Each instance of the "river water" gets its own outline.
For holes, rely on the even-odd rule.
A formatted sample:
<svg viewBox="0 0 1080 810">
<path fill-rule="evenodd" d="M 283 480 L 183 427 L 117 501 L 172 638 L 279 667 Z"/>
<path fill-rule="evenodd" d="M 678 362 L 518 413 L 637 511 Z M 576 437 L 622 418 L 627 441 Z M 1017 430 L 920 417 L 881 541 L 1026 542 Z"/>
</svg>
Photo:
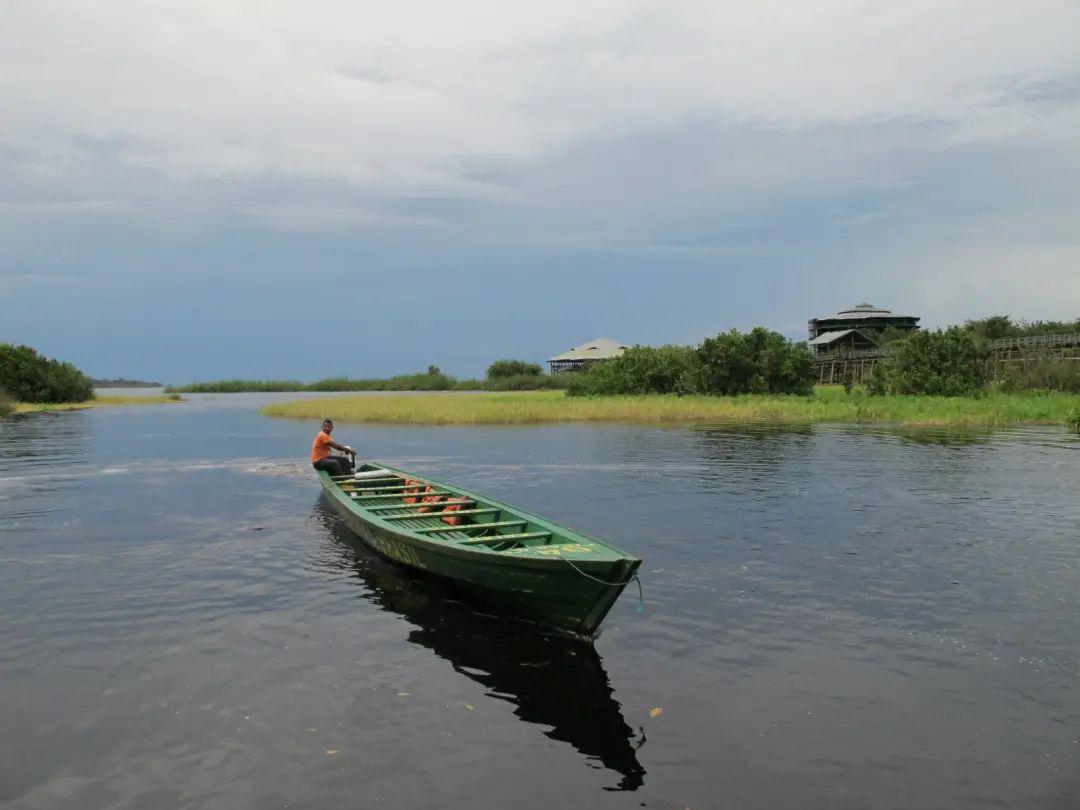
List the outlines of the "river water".
<svg viewBox="0 0 1080 810">
<path fill-rule="evenodd" d="M 856 426 L 766 427 L 579 425 L 456 428 L 339 426 L 338 437 L 370 457 L 441 478 L 557 519 L 643 556 L 644 603 L 628 588 L 593 649 L 485 614 L 376 558 L 337 524 L 304 460 L 316 425 L 262 418 L 256 410 L 273 395 L 194 396 L 187 403 L 29 416 L 0 422 L 0 806 L 7 808 L 689 808 L 1072 808 L 1080 805 L 1080 440 L 1057 429 L 1031 429 L 986 433 L 916 433 Z"/>
</svg>

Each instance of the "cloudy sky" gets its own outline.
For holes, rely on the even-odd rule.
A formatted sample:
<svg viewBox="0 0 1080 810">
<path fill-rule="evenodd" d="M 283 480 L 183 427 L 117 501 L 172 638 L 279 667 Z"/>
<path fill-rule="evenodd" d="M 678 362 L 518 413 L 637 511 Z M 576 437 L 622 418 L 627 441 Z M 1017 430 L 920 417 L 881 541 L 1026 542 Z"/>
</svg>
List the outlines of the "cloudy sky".
<svg viewBox="0 0 1080 810">
<path fill-rule="evenodd" d="M 498 356 L 542 359 L 599 335 L 641 343 L 692 342 L 723 329 L 761 324 L 800 337 L 807 319 L 867 300 L 937 325 L 1002 311 L 1030 319 L 1080 317 L 1080 3 L 1062 2 L 779 0 L 688 2 L 357 2 L 83 2 L 7 0 L 0 7 L 0 341 L 25 342 L 98 375 L 141 376 L 177 382 L 233 376 L 384 375 L 438 364 L 453 373 L 477 373 Z"/>
</svg>

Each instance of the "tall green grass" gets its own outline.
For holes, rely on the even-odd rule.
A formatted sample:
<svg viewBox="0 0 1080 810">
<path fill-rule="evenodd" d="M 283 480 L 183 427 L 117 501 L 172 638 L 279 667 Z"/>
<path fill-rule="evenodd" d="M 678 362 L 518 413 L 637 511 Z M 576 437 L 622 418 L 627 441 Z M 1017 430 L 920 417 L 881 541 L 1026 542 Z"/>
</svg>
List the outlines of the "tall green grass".
<svg viewBox="0 0 1080 810">
<path fill-rule="evenodd" d="M 1070 429 L 1076 432 L 1080 433 L 1080 407 L 1076 407 L 1069 410 L 1066 415 L 1066 422 Z"/>
<path fill-rule="evenodd" d="M 513 375 L 498 377 L 489 377 L 484 380 L 467 380 L 459 381 L 456 390 L 518 391 L 557 390 L 565 390 L 580 374 L 573 373 L 562 373 L 554 375 Z"/>
<path fill-rule="evenodd" d="M 279 403 L 261 409 L 264 415 L 308 419 L 331 417 L 337 421 L 430 424 L 530 424 L 569 421 L 692 422 L 884 422 L 910 426 L 1000 426 L 1020 424 L 1066 424 L 1071 408 L 1080 408 L 1080 396 L 1063 394 L 993 394 L 978 398 L 907 396 L 866 396 L 860 392 L 846 393 L 842 388 L 818 387 L 812 396 L 746 395 L 728 397 L 653 395 L 596 397 L 568 397 L 562 392 L 545 392 L 463 395 L 450 394 L 438 397 L 392 396 L 375 398 L 347 397 Z"/>
</svg>

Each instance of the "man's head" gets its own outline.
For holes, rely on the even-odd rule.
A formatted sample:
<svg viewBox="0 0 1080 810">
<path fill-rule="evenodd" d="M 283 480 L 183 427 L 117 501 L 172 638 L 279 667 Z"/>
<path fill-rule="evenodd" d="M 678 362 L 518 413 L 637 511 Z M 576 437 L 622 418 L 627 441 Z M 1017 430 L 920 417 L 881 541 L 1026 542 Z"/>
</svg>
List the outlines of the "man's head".
<svg viewBox="0 0 1080 810">
<path fill-rule="evenodd" d="M 322 423 L 322 431 L 328 434 L 332 432 L 334 425 L 333 421 L 330 419 L 325 419 Z"/>
</svg>

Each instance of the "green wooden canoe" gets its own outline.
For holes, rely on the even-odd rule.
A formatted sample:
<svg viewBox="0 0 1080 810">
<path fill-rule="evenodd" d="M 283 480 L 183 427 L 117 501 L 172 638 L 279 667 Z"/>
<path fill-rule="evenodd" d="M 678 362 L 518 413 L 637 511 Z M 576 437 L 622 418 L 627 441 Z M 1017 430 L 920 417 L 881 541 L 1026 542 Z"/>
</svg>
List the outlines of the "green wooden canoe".
<svg viewBox="0 0 1080 810">
<path fill-rule="evenodd" d="M 379 554 L 402 565 L 454 581 L 509 614 L 524 617 L 577 636 L 595 638 L 602 621 L 626 585 L 633 580 L 642 561 L 618 549 L 524 511 L 462 489 L 387 466 L 370 463 L 359 466 L 356 477 L 332 477 L 324 472 L 317 473 L 331 504 L 352 531 Z M 418 497 L 415 486 L 405 482 L 417 481 L 422 492 Z"/>
</svg>

